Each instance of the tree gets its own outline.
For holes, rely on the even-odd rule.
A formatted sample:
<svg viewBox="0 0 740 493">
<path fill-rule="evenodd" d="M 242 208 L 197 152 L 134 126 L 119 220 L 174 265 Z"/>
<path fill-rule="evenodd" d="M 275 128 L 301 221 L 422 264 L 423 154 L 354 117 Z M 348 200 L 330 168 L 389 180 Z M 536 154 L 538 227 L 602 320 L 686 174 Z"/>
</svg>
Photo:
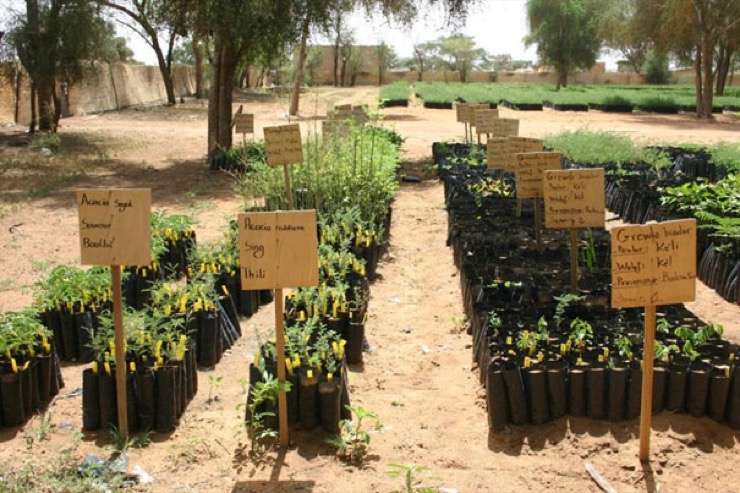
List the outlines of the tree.
<svg viewBox="0 0 740 493">
<path fill-rule="evenodd" d="M 433 59 L 436 55 L 439 46 L 433 42 L 426 42 L 424 43 L 418 43 L 413 46 L 413 55 L 416 65 L 416 69 L 418 72 L 418 81 L 422 81 L 424 71 L 430 69 L 433 63 Z"/>
<path fill-rule="evenodd" d="M 38 101 L 39 130 L 55 132 L 61 115 L 61 102 L 56 89 L 56 81 L 74 82 L 83 76 L 83 60 L 92 60 L 96 54 L 95 50 L 110 31 L 105 29 L 105 23 L 101 21 L 95 8 L 86 0 L 26 0 L 26 13 L 17 17 L 9 36 L 23 67 L 29 74 L 32 84 L 32 116 L 36 114 L 36 101 Z M 28 131 L 34 132 L 36 123 L 33 117 Z"/>
<path fill-rule="evenodd" d="M 122 14 L 121 22 L 139 34 L 154 51 L 166 91 L 168 104 L 172 105 L 176 104 L 176 98 L 171 68 L 173 59 L 173 53 L 177 37 L 187 35 L 187 15 L 195 0 L 97 0 L 99 4 Z M 163 40 L 166 52 L 163 49 Z"/>
<path fill-rule="evenodd" d="M 670 50 L 680 53 L 693 52 L 694 56 L 697 118 L 712 118 L 715 65 L 714 61 L 715 51 L 722 40 L 737 39 L 735 31 L 740 23 L 740 2 L 736 0 L 659 0 L 654 2 L 656 11 L 660 16 L 661 29 L 656 32 L 656 44 L 663 50 Z"/>
<path fill-rule="evenodd" d="M 486 52 L 484 49 L 476 47 L 474 38 L 460 34 L 453 34 L 452 36 L 439 38 L 436 42 L 437 43 L 439 56 L 446 61 L 449 70 L 459 72 L 461 82 L 466 82 L 468 73 L 477 65 L 475 64 L 485 58 Z"/>
<path fill-rule="evenodd" d="M 620 53 L 634 73 L 640 74 L 647 59 L 648 53 L 653 45 L 652 34 L 657 27 L 655 17 L 647 15 L 645 3 L 653 0 L 613 0 L 604 5 L 605 11 L 601 35 L 607 48 Z"/>
<path fill-rule="evenodd" d="M 526 46 L 536 45 L 541 63 L 553 65 L 557 74 L 556 90 L 567 86 L 568 73 L 578 68 L 588 69 L 595 64 L 601 45 L 599 34 L 601 19 L 598 8 L 604 3 L 597 0 L 527 0 L 527 12 L 529 27 L 529 33 L 524 39 Z"/>
<path fill-rule="evenodd" d="M 378 85 L 383 85 L 385 82 L 385 73 L 388 68 L 392 67 L 397 60 L 397 56 L 393 48 L 388 45 L 384 42 L 382 42 L 374 48 L 375 50 L 377 59 L 378 77 Z"/>
</svg>

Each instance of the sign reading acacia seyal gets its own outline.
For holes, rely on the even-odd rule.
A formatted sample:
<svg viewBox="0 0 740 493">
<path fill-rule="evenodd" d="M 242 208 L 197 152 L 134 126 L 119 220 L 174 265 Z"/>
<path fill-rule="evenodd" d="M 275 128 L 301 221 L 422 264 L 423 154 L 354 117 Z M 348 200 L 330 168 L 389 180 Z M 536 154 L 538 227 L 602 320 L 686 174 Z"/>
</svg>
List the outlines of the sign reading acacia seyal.
<svg viewBox="0 0 740 493">
<path fill-rule="evenodd" d="M 113 189 L 111 190 L 81 190 L 76 192 L 78 211 L 81 253 L 81 263 L 85 265 L 149 265 L 151 261 L 150 239 L 151 235 L 150 219 L 151 201 L 151 193 L 149 189 Z"/>
<path fill-rule="evenodd" d="M 303 148 L 299 123 L 279 126 L 267 127 L 264 128 L 264 138 L 268 164 L 271 166 L 281 166 L 301 163 L 303 160 Z"/>
<path fill-rule="evenodd" d="M 249 290 L 309 286 L 318 285 L 318 268 L 316 214 L 314 210 L 298 211 L 243 213 L 238 215 L 239 241 L 242 289 Z"/>
<path fill-rule="evenodd" d="M 553 152 L 535 152 L 531 153 L 516 154 L 516 165 L 515 169 L 516 177 L 516 194 L 517 198 L 538 198 L 543 196 L 543 183 L 544 171 L 549 170 L 556 170 L 561 168 L 561 154 Z"/>
<path fill-rule="evenodd" d="M 696 283 L 696 235 L 697 227 L 695 218 L 650 224 L 616 227 L 611 230 L 612 282 L 612 307 L 631 307 L 654 306 L 693 301 L 695 297 Z"/>
<path fill-rule="evenodd" d="M 556 229 L 579 228 L 604 228 L 605 219 L 604 168 L 595 168 L 593 169 L 551 170 L 544 171 L 544 182 L 545 224 L 547 228 Z"/>
</svg>

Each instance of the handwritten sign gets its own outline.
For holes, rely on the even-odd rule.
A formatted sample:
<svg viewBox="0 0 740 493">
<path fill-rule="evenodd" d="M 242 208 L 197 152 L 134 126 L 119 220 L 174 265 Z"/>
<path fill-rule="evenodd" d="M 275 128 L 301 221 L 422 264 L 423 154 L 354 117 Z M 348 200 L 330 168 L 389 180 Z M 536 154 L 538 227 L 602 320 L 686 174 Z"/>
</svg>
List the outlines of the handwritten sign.
<svg viewBox="0 0 740 493">
<path fill-rule="evenodd" d="M 303 160 L 303 149 L 299 124 L 291 124 L 282 126 L 264 127 L 264 137 L 268 163 L 271 166 L 277 166 L 301 163 Z"/>
<path fill-rule="evenodd" d="M 558 229 L 595 227 L 593 228 L 603 228 L 605 223 L 605 217 L 604 169 L 600 168 L 593 169 L 561 170 L 548 170 L 544 172 L 544 182 L 545 224 L 547 228 Z"/>
<path fill-rule="evenodd" d="M 466 120 L 464 120 L 472 126 L 475 126 L 475 116 L 478 111 L 486 111 L 490 110 L 490 104 L 478 103 L 472 104 L 473 103 L 465 105 L 466 109 L 462 111 Z"/>
<path fill-rule="evenodd" d="M 497 137 L 487 139 L 487 169 L 507 170 L 509 161 L 508 141 L 508 137 Z"/>
<path fill-rule="evenodd" d="M 495 137 L 500 137 L 517 136 L 519 133 L 519 120 L 513 119 L 498 118 L 494 120 L 490 133 Z"/>
<path fill-rule="evenodd" d="M 480 109 L 475 111 L 474 122 L 474 126 L 478 134 L 489 133 L 493 133 L 493 121 L 499 117 L 499 113 L 498 109 L 492 109 Z"/>
<path fill-rule="evenodd" d="M 352 117 L 358 125 L 364 125 L 369 119 L 365 110 L 362 106 L 353 106 L 352 109 Z"/>
<path fill-rule="evenodd" d="M 348 135 L 349 131 L 349 126 L 347 121 L 337 120 L 323 120 L 322 123 L 322 133 L 325 135 L 335 135 L 344 136 Z"/>
<path fill-rule="evenodd" d="M 612 307 L 625 307 L 653 306 L 693 301 L 695 297 L 696 283 L 696 234 L 697 228 L 695 219 L 686 219 L 652 224 L 615 227 L 611 231 L 612 279 Z"/>
<path fill-rule="evenodd" d="M 537 198 L 543 196 L 543 184 L 544 170 L 561 169 L 561 154 L 552 152 L 538 152 L 534 153 L 516 154 L 517 159 L 515 172 L 516 174 L 516 194 L 517 198 Z"/>
<path fill-rule="evenodd" d="M 538 152 L 543 152 L 544 143 L 543 140 L 534 138 L 511 136 L 508 141 L 509 143 L 508 149 L 510 162 L 509 160 L 508 169 L 511 171 L 515 170 L 516 166 L 516 154 Z"/>
<path fill-rule="evenodd" d="M 298 211 L 246 213 L 238 215 L 242 289 L 266 289 L 290 287 L 313 286 L 318 284 L 317 232 L 316 223 L 316 212 L 312 210 Z"/>
<path fill-rule="evenodd" d="M 151 229 L 150 224 L 151 194 L 149 189 L 115 189 L 111 190 L 81 190 L 76 192 L 80 236 L 81 256 L 81 263 L 85 265 L 125 265 L 129 266 L 148 265 L 152 262 L 150 245 Z"/>
<path fill-rule="evenodd" d="M 234 121 L 235 129 L 236 133 L 240 133 L 245 134 L 254 132 L 254 115 L 246 113 L 239 113 L 234 116 Z"/>
</svg>

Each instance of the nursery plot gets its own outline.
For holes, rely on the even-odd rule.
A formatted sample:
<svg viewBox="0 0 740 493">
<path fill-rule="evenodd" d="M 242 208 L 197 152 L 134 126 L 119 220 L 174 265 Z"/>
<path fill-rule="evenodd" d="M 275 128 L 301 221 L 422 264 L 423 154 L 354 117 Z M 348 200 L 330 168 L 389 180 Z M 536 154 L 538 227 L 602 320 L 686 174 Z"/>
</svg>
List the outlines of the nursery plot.
<svg viewBox="0 0 740 493">
<path fill-rule="evenodd" d="M 280 456 L 270 453 L 262 464 L 249 460 L 240 429 L 245 415 L 234 407 L 245 399 L 238 379 L 246 376 L 245 361 L 250 361 L 257 346 L 254 333 L 260 330 L 263 338 L 273 324 L 272 310 L 261 310 L 243 323 L 244 335 L 211 371 L 200 374 L 200 388 L 183 416 L 184 423 L 164 441 L 157 440 L 146 448 L 129 452 L 130 462 L 141 466 L 155 478 L 155 484 L 136 488 L 147 491 L 239 491 L 239 487 L 259 492 L 276 487 L 298 490 L 308 484 L 317 492 L 343 491 L 349 483 L 360 491 L 394 491 L 403 488 L 400 481 L 385 474 L 388 463 L 410 463 L 428 466 L 431 470 L 421 475 L 425 482 L 466 491 L 487 491 L 493 483 L 502 491 L 589 491 L 595 487 L 581 465 L 587 460 L 620 492 L 645 492 L 645 473 L 637 460 L 637 428 L 635 419 L 616 424 L 585 418 L 566 418 L 536 427 L 512 427 L 511 434 L 489 439 L 484 400 L 481 396 L 478 375 L 471 364 L 470 338 L 463 329 L 459 276 L 445 242 L 449 239 L 442 183 L 403 184 L 395 199 L 389 261 L 379 263 L 381 278 L 373 284 L 366 330 L 373 352 L 365 353 L 363 370 L 349 369 L 350 389 L 360 405 L 379 414 L 384 431 L 372 434 L 368 467 L 358 470 L 336 461 L 317 430 L 314 445 L 302 444 Z M 152 186 L 160 191 L 152 206 L 186 213 L 205 199 L 212 208 L 201 209 L 198 242 L 220 238 L 224 234 L 223 217 L 235 217 L 243 202 L 232 195 L 230 177 L 206 171 L 201 159 L 205 145 L 205 112 L 197 105 L 146 111 L 128 111 L 63 120 L 62 139 L 68 131 L 98 136 L 103 122 L 139 145 L 115 150 L 114 155 L 91 164 L 79 187 L 99 181 L 111 185 Z M 70 263 L 79 255 L 74 204 L 64 191 L 0 210 L 0 244 L 3 252 L 0 285 L 0 305 L 4 311 L 30 305 L 33 296 L 18 287 L 35 282 L 41 262 Z M 738 436 L 725 425 L 679 413 L 661 413 L 654 418 L 653 446 L 658 452 L 648 479 L 666 491 L 722 490 L 737 480 Z M 662 141 L 709 143 L 737 138 L 737 123 L 722 117 L 710 125 L 683 116 L 572 114 L 556 112 L 522 113 L 501 109 L 502 118 L 519 117 L 528 137 L 544 137 L 566 128 L 590 127 Z M 29 451 L 25 437 L 40 429 L 40 418 L 34 416 L 23 429 L 1 430 L 0 460 L 6 470 L 10 461 L 32 463 L 35 457 L 56 457 L 58 447 L 75 442 L 65 423 L 80 423 L 80 397 L 57 399 L 51 409 L 52 432 Z M 433 111 L 415 106 L 383 110 L 388 122 L 405 138 L 405 158 L 427 162 L 432 142 L 459 138 L 460 127 L 451 111 Z M 737 310 L 701 288 L 696 299 L 704 320 L 724 320 L 726 338 L 737 341 Z M 377 101 L 377 89 L 331 89 L 317 91 L 320 98 L 355 105 Z M 246 102 L 246 111 L 265 116 L 256 123 L 258 135 L 262 126 L 280 125 L 282 102 Z M 76 454 L 106 454 L 98 445 L 109 441 L 102 431 L 81 442 Z M 80 365 L 64 365 L 66 392 L 81 386 Z M 0 181 L 3 200 L 15 184 L 16 167 Z M 48 173 L 63 169 L 63 156 L 58 155 Z M 312 115 L 314 102 L 309 100 L 300 111 Z M 24 180 L 34 180 L 31 169 L 23 169 Z"/>
</svg>

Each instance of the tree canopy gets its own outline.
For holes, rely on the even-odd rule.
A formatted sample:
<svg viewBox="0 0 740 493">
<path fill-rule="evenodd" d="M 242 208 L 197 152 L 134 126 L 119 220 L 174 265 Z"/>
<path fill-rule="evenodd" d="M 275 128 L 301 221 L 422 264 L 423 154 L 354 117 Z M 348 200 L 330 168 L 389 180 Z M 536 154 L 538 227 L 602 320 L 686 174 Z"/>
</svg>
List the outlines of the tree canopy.
<svg viewBox="0 0 740 493">
<path fill-rule="evenodd" d="M 601 20 L 600 7 L 603 3 L 596 0 L 527 0 L 527 13 L 529 25 L 529 33 L 524 39 L 526 46 L 537 45 L 537 52 L 541 62 L 552 65 L 557 73 L 556 89 L 567 86 L 568 73 L 579 68 L 587 69 L 595 64 L 602 43 L 600 35 Z"/>
</svg>

